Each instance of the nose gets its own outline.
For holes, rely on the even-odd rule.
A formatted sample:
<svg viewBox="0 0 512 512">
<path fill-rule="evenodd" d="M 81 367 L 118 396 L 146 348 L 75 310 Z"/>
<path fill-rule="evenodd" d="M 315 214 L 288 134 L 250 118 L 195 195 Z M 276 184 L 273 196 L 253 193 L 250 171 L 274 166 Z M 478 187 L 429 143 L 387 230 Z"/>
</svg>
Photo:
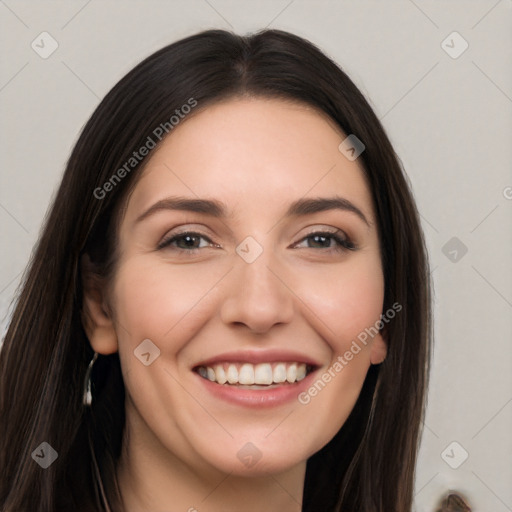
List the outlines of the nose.
<svg viewBox="0 0 512 512">
<path fill-rule="evenodd" d="M 263 334 L 268 332 L 272 327 L 289 323 L 293 317 L 294 309 L 294 296 L 282 272 L 272 259 L 264 256 L 265 252 L 255 262 L 247 263 L 241 259 L 235 264 L 235 268 L 230 274 L 230 283 L 220 311 L 222 321 L 229 326 L 243 326 L 255 334 Z"/>
</svg>

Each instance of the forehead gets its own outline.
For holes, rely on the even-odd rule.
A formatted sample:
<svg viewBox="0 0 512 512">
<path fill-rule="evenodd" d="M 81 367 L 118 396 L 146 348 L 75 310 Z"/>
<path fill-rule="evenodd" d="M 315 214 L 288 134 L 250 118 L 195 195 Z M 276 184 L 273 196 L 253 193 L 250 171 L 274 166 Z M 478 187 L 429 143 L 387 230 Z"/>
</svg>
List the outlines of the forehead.
<svg viewBox="0 0 512 512">
<path fill-rule="evenodd" d="M 274 206 L 281 201 L 292 201 L 304 196 L 339 194 L 361 202 L 371 217 L 371 200 L 363 170 L 358 161 L 350 161 L 339 152 L 338 146 L 346 136 L 327 115 L 307 105 L 278 99 L 256 98 L 238 98 L 217 103 L 198 111 L 178 125 L 151 156 L 133 193 L 129 204 L 137 210 L 169 194 L 203 197 L 215 197 L 234 208 L 259 211 L 263 208 Z"/>
</svg>

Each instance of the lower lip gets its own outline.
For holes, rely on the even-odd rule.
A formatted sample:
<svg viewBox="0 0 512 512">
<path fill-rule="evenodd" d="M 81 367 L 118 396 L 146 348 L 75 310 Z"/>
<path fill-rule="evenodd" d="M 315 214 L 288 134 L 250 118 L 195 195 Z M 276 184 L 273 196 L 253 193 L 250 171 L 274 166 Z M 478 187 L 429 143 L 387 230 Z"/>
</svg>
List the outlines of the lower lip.
<svg viewBox="0 0 512 512">
<path fill-rule="evenodd" d="M 302 380 L 293 384 L 287 384 L 267 389 L 255 390 L 229 385 L 222 385 L 201 377 L 198 373 L 193 372 L 208 392 L 219 398 L 231 403 L 241 406 L 263 408 L 278 406 L 298 399 L 298 395 L 306 390 L 310 385 L 316 370 L 310 373 Z"/>
</svg>

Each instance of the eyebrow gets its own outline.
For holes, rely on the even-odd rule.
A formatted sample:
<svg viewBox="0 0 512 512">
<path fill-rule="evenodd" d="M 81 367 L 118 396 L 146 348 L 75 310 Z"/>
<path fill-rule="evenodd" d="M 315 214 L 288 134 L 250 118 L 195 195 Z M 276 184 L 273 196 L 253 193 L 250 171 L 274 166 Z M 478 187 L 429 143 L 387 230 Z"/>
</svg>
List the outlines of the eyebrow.
<svg viewBox="0 0 512 512">
<path fill-rule="evenodd" d="M 302 216 L 332 210 L 340 210 L 350 212 L 355 214 L 366 224 L 370 226 L 369 222 L 361 210 L 350 201 L 344 198 L 337 196 L 329 198 L 308 198 L 300 199 L 291 204 L 285 216 Z"/>
<path fill-rule="evenodd" d="M 144 212 L 136 219 L 136 223 L 140 222 L 158 211 L 167 210 L 173 210 L 186 211 L 205 214 L 213 217 L 220 218 L 226 216 L 226 209 L 222 203 L 215 200 L 197 199 L 193 199 L 182 197 L 171 197 L 160 200 L 154 204 Z"/>
<path fill-rule="evenodd" d="M 220 201 L 207 199 L 194 199 L 183 197 L 171 197 L 160 200 L 154 204 L 145 211 L 136 219 L 136 223 L 140 222 L 158 211 L 167 210 L 172 210 L 185 211 L 205 214 L 217 218 L 223 218 L 227 217 L 227 210 L 224 204 Z M 327 198 L 302 198 L 292 203 L 285 214 L 285 217 L 298 216 L 304 216 L 331 210 L 339 210 L 353 213 L 359 217 L 364 223 L 370 226 L 369 222 L 361 210 L 350 201 L 339 196 L 334 196 Z"/>
</svg>

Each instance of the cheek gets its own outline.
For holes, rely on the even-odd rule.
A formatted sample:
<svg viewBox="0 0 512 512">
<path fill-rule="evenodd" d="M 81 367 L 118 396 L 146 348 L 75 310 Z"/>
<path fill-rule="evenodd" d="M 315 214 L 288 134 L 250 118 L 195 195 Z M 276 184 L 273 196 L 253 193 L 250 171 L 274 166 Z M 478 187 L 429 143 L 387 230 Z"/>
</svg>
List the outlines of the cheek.
<svg viewBox="0 0 512 512">
<path fill-rule="evenodd" d="M 187 368 L 179 364 L 179 353 L 204 325 L 215 316 L 218 299 L 217 287 L 229 271 L 229 267 L 202 264 L 173 266 L 164 261 L 156 262 L 154 258 L 134 257 L 123 260 L 116 275 L 113 293 L 113 301 L 115 305 L 115 319 L 124 384 L 128 394 L 132 420 L 141 416 L 162 439 L 178 438 L 181 434 L 176 424 L 176 411 L 181 411 L 181 417 L 186 416 L 190 406 L 190 396 L 183 392 L 182 382 L 187 378 Z M 142 342 L 148 338 L 160 352 L 158 357 L 153 360 L 154 349 L 151 345 L 143 351 L 150 352 L 151 363 L 147 366 L 136 355 Z M 201 414 L 201 408 L 192 410 L 197 414 Z"/>
<path fill-rule="evenodd" d="M 153 340 L 162 352 L 177 352 L 195 330 L 200 329 L 211 313 L 212 301 L 215 297 L 215 288 L 229 269 L 202 265 L 187 265 L 173 266 L 162 261 L 156 263 L 154 259 L 133 257 L 123 263 L 117 274 L 114 289 L 114 302 L 116 306 L 116 319 L 120 353 L 132 350 L 145 339 Z"/>
<path fill-rule="evenodd" d="M 316 324 L 333 351 L 339 354 L 345 352 L 352 341 L 368 328 L 374 325 L 380 318 L 382 311 L 384 295 L 384 282 L 379 259 L 369 254 L 367 258 L 363 258 L 346 265 L 341 265 L 336 269 L 330 268 L 316 269 L 309 274 L 305 271 L 298 280 L 301 287 L 299 294 L 313 313 L 312 321 L 316 317 Z M 321 322 L 325 327 L 320 327 Z"/>
<path fill-rule="evenodd" d="M 384 294 L 384 282 L 379 258 L 369 253 L 367 256 L 341 265 L 335 271 L 331 268 L 322 270 L 316 269 L 314 275 L 302 274 L 299 280 L 301 288 L 300 296 L 305 298 L 307 309 L 311 311 L 310 322 L 321 333 L 331 352 L 331 359 L 328 365 L 321 368 L 311 386 L 298 398 L 314 427 L 324 434 L 324 440 L 332 438 L 345 422 L 353 408 L 358 398 L 369 368 L 371 344 L 370 337 L 365 336 L 365 330 L 375 325 L 381 317 Z"/>
</svg>

